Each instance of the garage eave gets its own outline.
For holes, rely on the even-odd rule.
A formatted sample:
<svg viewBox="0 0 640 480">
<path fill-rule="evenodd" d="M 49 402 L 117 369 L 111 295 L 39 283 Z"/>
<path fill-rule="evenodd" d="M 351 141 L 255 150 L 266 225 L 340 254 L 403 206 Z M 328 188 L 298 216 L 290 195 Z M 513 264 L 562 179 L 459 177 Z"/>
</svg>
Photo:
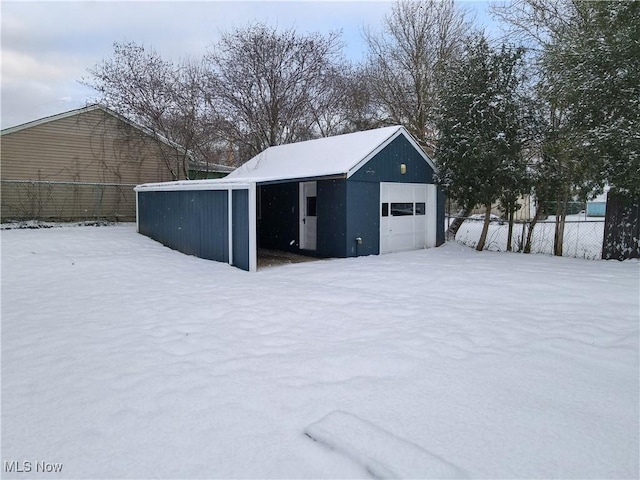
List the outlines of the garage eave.
<svg viewBox="0 0 640 480">
<path fill-rule="evenodd" d="M 257 186 L 278 184 L 287 183 L 296 183 L 310 181 L 332 180 L 343 179 L 347 178 L 347 173 L 343 173 L 337 174 L 318 176 L 310 177 L 284 178 L 268 180 L 256 181 Z"/>
<path fill-rule="evenodd" d="M 188 181 L 181 181 L 140 184 L 133 189 L 137 192 L 158 191 L 203 190 L 224 190 L 245 189 L 249 188 L 257 182 L 250 181 L 193 180 Z"/>
</svg>

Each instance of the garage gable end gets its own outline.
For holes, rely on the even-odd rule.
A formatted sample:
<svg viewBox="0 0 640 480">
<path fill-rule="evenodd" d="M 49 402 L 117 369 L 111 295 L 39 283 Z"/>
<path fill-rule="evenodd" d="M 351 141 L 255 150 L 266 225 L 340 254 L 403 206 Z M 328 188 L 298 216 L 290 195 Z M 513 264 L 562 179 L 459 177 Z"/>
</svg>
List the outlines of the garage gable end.
<svg viewBox="0 0 640 480">
<path fill-rule="evenodd" d="M 435 167 L 431 160 L 410 136 L 402 128 L 396 136 L 383 144 L 379 149 L 358 165 L 349 173 L 348 178 L 354 181 L 375 182 L 432 183 Z"/>
</svg>

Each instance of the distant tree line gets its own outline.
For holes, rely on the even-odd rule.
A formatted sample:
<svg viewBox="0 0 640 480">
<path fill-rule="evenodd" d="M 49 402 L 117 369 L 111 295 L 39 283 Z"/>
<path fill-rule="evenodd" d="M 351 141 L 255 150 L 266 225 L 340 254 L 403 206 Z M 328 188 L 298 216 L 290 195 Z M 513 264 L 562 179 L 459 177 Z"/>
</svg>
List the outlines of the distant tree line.
<svg viewBox="0 0 640 480">
<path fill-rule="evenodd" d="M 395 124 L 405 125 L 426 150 L 433 154 L 438 136 L 436 122 L 444 72 L 462 53 L 471 23 L 452 0 L 423 0 L 416 2 L 397 2 L 379 29 L 368 27 L 363 34 L 370 51 L 360 63 L 345 59 L 340 33 L 302 33 L 292 29 L 281 29 L 258 23 L 223 33 L 217 42 L 211 45 L 203 57 L 176 62 L 165 59 L 153 48 L 132 42 L 115 43 L 112 56 L 91 67 L 81 82 L 97 91 L 97 101 L 145 126 L 157 135 L 182 145 L 197 161 L 240 164 L 270 146 Z M 184 175 L 184 171 L 175 171 L 176 176 Z"/>
<path fill-rule="evenodd" d="M 224 33 L 202 58 L 173 62 L 162 58 L 154 49 L 131 42 L 114 44 L 113 55 L 92 67 L 83 82 L 97 90 L 98 101 L 147 127 L 158 136 L 181 145 L 192 162 L 239 165 L 269 146 L 402 123 L 439 165 L 438 181 L 447 196 L 461 208 L 459 217 L 465 217 L 478 205 L 486 207 L 486 218 L 478 249 L 483 249 L 489 224 L 491 205 L 499 200 L 512 232 L 514 215 L 523 195 L 535 194 L 538 207 L 523 249 L 528 252 L 535 223 L 551 213 L 556 219 L 555 253 L 560 256 L 568 202 L 597 194 L 607 185 L 622 199 L 640 199 L 640 6 L 638 2 L 563 0 L 513 0 L 492 5 L 492 12 L 506 30 L 500 42 L 488 37 L 453 0 L 396 1 L 380 27 L 366 27 L 363 34 L 369 51 L 359 63 L 345 59 L 340 33 L 302 33 L 292 29 L 283 30 L 259 23 Z M 186 163 L 174 172 L 177 179 L 189 174 Z M 453 222 L 449 233 L 454 236 L 461 222 Z"/>
</svg>

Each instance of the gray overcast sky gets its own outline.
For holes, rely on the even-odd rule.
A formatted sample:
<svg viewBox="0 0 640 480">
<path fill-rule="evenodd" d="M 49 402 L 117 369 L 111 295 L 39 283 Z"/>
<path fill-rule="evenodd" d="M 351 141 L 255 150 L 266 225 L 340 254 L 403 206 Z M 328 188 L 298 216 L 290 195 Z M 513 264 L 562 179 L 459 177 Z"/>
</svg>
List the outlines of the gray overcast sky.
<svg viewBox="0 0 640 480">
<path fill-rule="evenodd" d="M 390 11 L 392 3 L 385 1 L 255 1 L 251 2 L 189 1 L 161 1 L 57 2 L 3 1 L 1 5 L 1 127 L 5 128 L 86 105 L 94 96 L 93 91 L 79 84 L 78 80 L 87 75 L 86 69 L 111 56 L 114 41 L 133 41 L 155 48 L 164 58 L 200 57 L 209 45 L 215 42 L 221 32 L 259 21 L 283 28 L 295 27 L 299 32 L 342 30 L 347 56 L 354 60 L 362 59 L 366 50 L 361 34 L 365 25 L 378 29 L 384 16 Z M 478 24 L 491 23 L 486 13 L 488 1 L 462 1 L 461 6 L 476 13 Z"/>
</svg>

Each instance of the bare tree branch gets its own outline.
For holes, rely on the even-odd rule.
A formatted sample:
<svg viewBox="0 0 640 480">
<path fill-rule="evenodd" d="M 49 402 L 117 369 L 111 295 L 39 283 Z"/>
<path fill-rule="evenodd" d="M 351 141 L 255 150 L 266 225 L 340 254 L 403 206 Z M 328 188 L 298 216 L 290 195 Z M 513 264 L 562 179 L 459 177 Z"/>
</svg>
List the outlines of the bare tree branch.
<svg viewBox="0 0 640 480">
<path fill-rule="evenodd" d="M 243 157 L 255 155 L 267 147 L 311 138 L 330 130 L 329 121 L 334 121 L 326 111 L 339 102 L 332 81 L 336 74 L 335 65 L 339 64 L 341 45 L 339 33 L 331 33 L 326 36 L 318 34 L 299 34 L 293 29 L 280 32 L 263 24 L 255 25 L 224 34 L 219 42 L 213 46 L 206 56 L 208 68 L 207 99 L 219 113 L 221 120 L 220 135 L 246 152 Z"/>
<path fill-rule="evenodd" d="M 367 74 L 374 101 L 387 123 L 404 124 L 424 148 L 433 151 L 436 136 L 435 123 L 435 113 L 438 105 L 441 85 L 440 78 L 448 63 L 459 56 L 469 28 L 464 12 L 455 7 L 453 0 L 422 0 L 413 2 L 397 1 L 394 5 L 391 14 L 386 17 L 382 32 L 365 31 L 365 38 L 369 47 Z"/>
</svg>

